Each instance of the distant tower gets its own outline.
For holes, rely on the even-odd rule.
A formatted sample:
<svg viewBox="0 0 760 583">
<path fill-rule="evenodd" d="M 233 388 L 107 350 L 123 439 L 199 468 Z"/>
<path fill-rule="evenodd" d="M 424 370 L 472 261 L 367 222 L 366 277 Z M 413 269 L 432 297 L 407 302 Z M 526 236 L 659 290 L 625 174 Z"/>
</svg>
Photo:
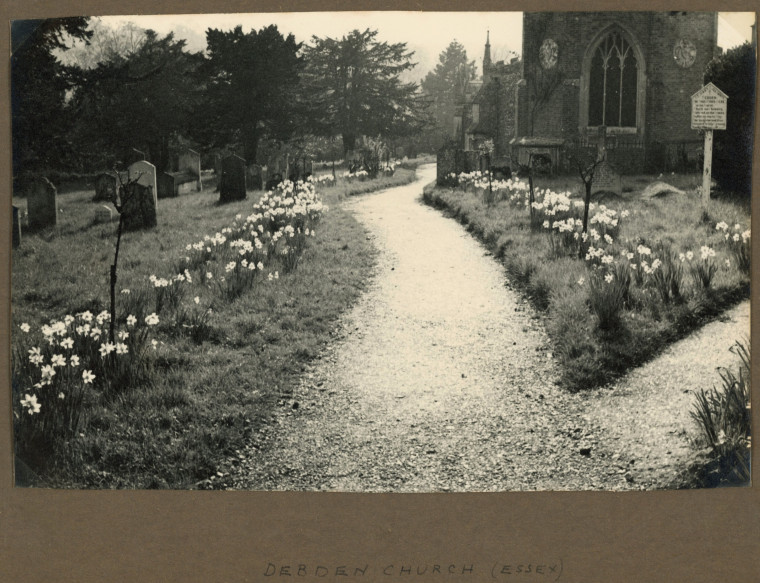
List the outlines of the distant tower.
<svg viewBox="0 0 760 583">
<path fill-rule="evenodd" d="M 489 71 L 491 67 L 491 60 L 490 31 L 487 31 L 487 40 L 485 46 L 483 61 L 483 74 L 484 80 L 488 75 Z"/>
</svg>

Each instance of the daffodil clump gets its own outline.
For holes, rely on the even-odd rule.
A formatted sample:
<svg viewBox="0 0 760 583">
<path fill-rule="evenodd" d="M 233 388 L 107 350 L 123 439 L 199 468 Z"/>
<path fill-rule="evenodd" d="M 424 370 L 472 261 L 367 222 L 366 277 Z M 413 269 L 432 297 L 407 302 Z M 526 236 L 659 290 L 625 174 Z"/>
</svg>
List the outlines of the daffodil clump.
<svg viewBox="0 0 760 583">
<path fill-rule="evenodd" d="M 170 282 L 161 290 L 172 290 L 172 284 L 180 286 L 193 282 L 191 270 L 196 271 L 198 282 L 217 289 L 222 296 L 229 300 L 236 298 L 252 286 L 257 278 L 272 281 L 279 278 L 280 271 L 289 272 L 296 268 L 308 240 L 316 236 L 315 226 L 327 208 L 323 205 L 314 185 L 316 181 L 284 181 L 273 190 L 266 193 L 253 207 L 253 212 L 247 216 L 237 215 L 232 224 L 212 236 L 207 234 L 201 241 L 186 245 L 187 256 L 181 266 L 182 272 L 170 279 L 151 278 L 155 286 L 157 282 Z"/>
<path fill-rule="evenodd" d="M 14 336 L 13 379 L 13 409 L 17 442 L 21 451 L 28 447 L 32 451 L 37 447 L 50 448 L 78 430 L 86 401 L 95 401 L 99 396 L 110 395 L 131 385 L 147 366 L 148 347 L 155 347 L 156 339 L 150 340 L 150 330 L 160 322 L 157 314 L 150 314 L 141 322 L 130 314 L 115 335 L 113 342 L 109 340 L 110 315 L 106 310 L 94 316 L 89 310 L 75 315 L 66 315 L 62 320 L 54 320 L 34 331 L 28 323 L 19 324 Z"/>
<path fill-rule="evenodd" d="M 350 183 L 356 181 L 363 182 L 369 179 L 369 173 L 365 170 L 362 169 L 354 172 L 346 171 L 341 174 L 341 178 Z"/>
</svg>

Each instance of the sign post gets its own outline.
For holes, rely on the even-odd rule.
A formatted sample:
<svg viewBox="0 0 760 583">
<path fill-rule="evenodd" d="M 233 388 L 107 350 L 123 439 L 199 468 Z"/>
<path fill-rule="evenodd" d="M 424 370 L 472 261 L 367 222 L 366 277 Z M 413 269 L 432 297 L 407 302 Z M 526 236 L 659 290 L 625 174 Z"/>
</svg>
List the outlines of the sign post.
<svg viewBox="0 0 760 583">
<path fill-rule="evenodd" d="M 702 197 L 703 206 L 707 206 L 710 198 L 712 163 L 713 130 L 726 130 L 727 101 L 728 96 L 713 84 L 708 83 L 691 96 L 691 128 L 705 131 Z"/>
</svg>

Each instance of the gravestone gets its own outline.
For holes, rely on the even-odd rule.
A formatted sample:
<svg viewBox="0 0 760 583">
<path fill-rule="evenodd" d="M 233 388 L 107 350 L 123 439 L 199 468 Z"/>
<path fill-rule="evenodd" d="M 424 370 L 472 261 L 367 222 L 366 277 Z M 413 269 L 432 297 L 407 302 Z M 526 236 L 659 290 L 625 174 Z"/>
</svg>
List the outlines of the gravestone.
<svg viewBox="0 0 760 583">
<path fill-rule="evenodd" d="M 158 193 L 158 198 L 167 198 L 176 197 L 178 194 L 175 185 L 175 179 L 173 175 L 165 172 L 159 172 L 156 178 Z"/>
<path fill-rule="evenodd" d="M 139 183 L 130 183 L 121 189 L 121 200 L 123 220 L 123 228 L 128 231 L 136 230 L 155 227 L 157 225 L 156 208 L 156 199 L 151 187 L 143 185 Z"/>
<path fill-rule="evenodd" d="M 220 202 L 225 203 L 245 199 L 246 195 L 246 175 L 245 160 L 237 155 L 230 155 L 222 160 L 222 171 L 220 181 Z"/>
<path fill-rule="evenodd" d="M 156 168 L 150 163 L 146 161 L 138 161 L 129 166 L 128 173 L 128 178 L 130 181 L 137 180 L 137 183 L 145 187 L 150 188 L 154 199 L 154 207 L 157 208 L 157 197 L 158 193 Z"/>
<path fill-rule="evenodd" d="M 97 177 L 96 182 L 96 190 L 95 195 L 92 200 L 94 202 L 111 201 L 115 200 L 119 185 L 119 180 L 117 175 L 113 172 L 104 172 Z"/>
<path fill-rule="evenodd" d="M 14 205 L 12 208 L 12 221 L 13 219 L 12 228 L 12 247 L 17 249 L 20 245 L 21 241 L 21 229 L 20 212 L 20 208 Z"/>
<path fill-rule="evenodd" d="M 257 164 L 254 164 L 248 167 L 248 172 L 247 183 L 252 189 L 257 190 L 261 190 L 264 184 L 263 167 Z"/>
<path fill-rule="evenodd" d="M 56 225 L 58 212 L 57 203 L 57 192 L 55 187 L 46 177 L 35 177 L 30 182 L 27 194 L 27 206 L 30 229 L 34 229 L 43 228 Z"/>
<path fill-rule="evenodd" d="M 181 172 L 187 172 L 197 177 L 196 186 L 197 191 L 202 191 L 201 172 L 201 157 L 199 153 L 191 149 L 187 149 L 179 156 L 178 171 Z"/>
<path fill-rule="evenodd" d="M 146 153 L 142 151 L 135 148 L 132 148 L 129 152 L 127 158 L 127 164 L 130 165 L 136 162 L 141 161 L 146 161 L 147 157 Z"/>
<path fill-rule="evenodd" d="M 100 205 L 96 210 L 95 215 L 95 219 L 96 223 L 112 222 L 114 219 L 114 214 L 112 210 L 108 206 L 104 205 Z"/>
</svg>

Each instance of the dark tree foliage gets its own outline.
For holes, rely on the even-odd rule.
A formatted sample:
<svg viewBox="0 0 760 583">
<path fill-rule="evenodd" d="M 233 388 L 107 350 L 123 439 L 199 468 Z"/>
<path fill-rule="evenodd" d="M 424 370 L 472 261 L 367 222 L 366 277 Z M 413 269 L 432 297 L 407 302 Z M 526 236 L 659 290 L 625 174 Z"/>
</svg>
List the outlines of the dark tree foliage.
<svg viewBox="0 0 760 583">
<path fill-rule="evenodd" d="M 340 39 L 312 37 L 312 45 L 304 47 L 304 54 L 307 64 L 305 82 L 312 115 L 312 129 L 317 135 L 342 137 L 344 153 L 354 149 L 360 136 L 381 136 L 386 139 L 415 134 L 426 124 L 425 103 L 415 83 L 403 83 L 399 75 L 415 66 L 411 61 L 412 53 L 408 51 L 405 43 L 390 44 L 376 40 L 378 32 L 368 29 L 362 32 L 357 29 Z"/>
<path fill-rule="evenodd" d="M 431 104 L 429 111 L 434 124 L 428 131 L 429 135 L 429 146 L 434 150 L 440 148 L 453 131 L 452 123 L 456 110 L 463 104 L 467 84 L 476 78 L 476 68 L 474 60 L 469 62 L 465 48 L 455 40 L 439 55 L 439 61 L 434 70 L 430 71 L 421 83 L 422 92 L 429 98 Z"/>
<path fill-rule="evenodd" d="M 70 106 L 77 120 L 74 131 L 83 165 L 89 169 L 110 167 L 115 163 L 126 163 L 132 147 L 147 152 L 149 160 L 160 170 L 171 170 L 171 147 L 182 135 L 186 135 L 193 121 L 193 115 L 200 102 L 202 87 L 198 85 L 195 76 L 203 61 L 202 54 L 190 54 L 184 51 L 185 40 L 175 41 L 171 33 L 161 39 L 153 30 L 146 30 L 143 44 L 133 52 L 126 54 L 113 53 L 109 59 L 92 69 L 80 72 L 79 86 Z"/>
<path fill-rule="evenodd" d="M 753 148 L 756 63 L 754 48 L 748 42 L 712 60 L 707 67 L 704 78 L 705 83 L 711 82 L 728 95 L 726 131 L 714 131 L 713 169 L 712 173 L 715 178 L 725 189 L 741 193 L 751 194 Z"/>
<path fill-rule="evenodd" d="M 12 21 L 11 94 L 12 126 L 13 171 L 15 179 L 28 172 L 63 167 L 71 146 L 67 134 L 69 118 L 65 109 L 66 93 L 72 86 L 73 69 L 61 64 L 53 53 L 57 50 L 65 50 L 69 47 L 68 42 L 74 39 L 87 40 L 91 34 L 87 29 L 87 17 L 38 20 Z"/>
<path fill-rule="evenodd" d="M 207 30 L 207 58 L 203 68 L 206 85 L 205 100 L 198 114 L 195 135 L 205 146 L 214 148 L 239 147 L 248 162 L 256 162 L 259 141 L 263 139 L 288 140 L 302 125 L 302 104 L 300 96 L 300 77 L 303 66 L 302 59 L 298 54 L 301 46 L 291 33 L 285 38 L 273 24 L 258 31 L 243 32 L 240 26 L 229 32 L 212 29 Z"/>
</svg>

